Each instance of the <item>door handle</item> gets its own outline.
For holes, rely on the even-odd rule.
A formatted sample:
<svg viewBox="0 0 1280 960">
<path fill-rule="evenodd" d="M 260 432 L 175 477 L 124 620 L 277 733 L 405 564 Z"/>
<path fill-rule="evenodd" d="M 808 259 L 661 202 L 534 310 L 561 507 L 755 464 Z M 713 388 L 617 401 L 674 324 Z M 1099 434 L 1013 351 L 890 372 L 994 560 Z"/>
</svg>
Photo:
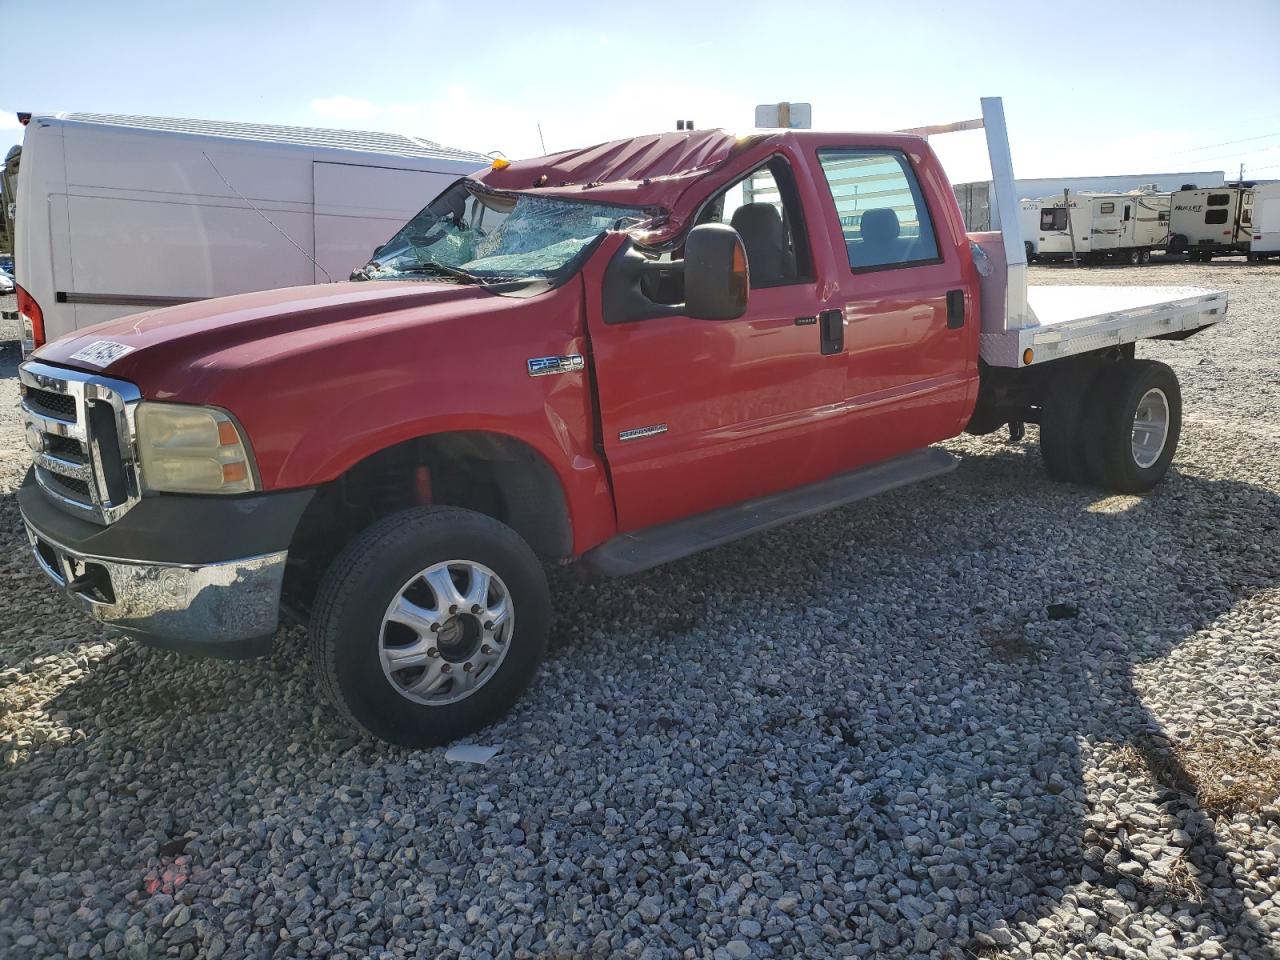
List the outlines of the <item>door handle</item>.
<svg viewBox="0 0 1280 960">
<path fill-rule="evenodd" d="M 821 355 L 832 355 L 842 352 L 844 348 L 844 313 L 842 309 L 834 309 L 821 312 L 818 316 L 820 332 Z"/>
<path fill-rule="evenodd" d="M 947 325 L 949 329 L 957 329 L 963 327 L 965 321 L 964 290 L 951 290 L 946 293 L 947 313 Z"/>
</svg>

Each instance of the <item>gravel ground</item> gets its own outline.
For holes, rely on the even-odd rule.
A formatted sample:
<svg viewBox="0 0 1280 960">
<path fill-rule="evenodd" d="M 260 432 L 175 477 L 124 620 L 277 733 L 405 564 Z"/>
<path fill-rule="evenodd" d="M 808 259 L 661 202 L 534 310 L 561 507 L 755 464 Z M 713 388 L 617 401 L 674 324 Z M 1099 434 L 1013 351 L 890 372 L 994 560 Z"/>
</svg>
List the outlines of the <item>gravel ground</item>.
<svg viewBox="0 0 1280 960">
<path fill-rule="evenodd" d="M 298 633 L 283 634 L 271 659 L 239 663 L 197 661 L 105 639 L 54 595 L 27 557 L 11 492 L 25 467 L 21 432 L 11 411 L 0 420 L 0 559 L 5 606 L 0 674 L 0 951 L 5 956 L 783 957 L 1272 957 L 1280 947 L 1280 707 L 1280 268 L 1236 261 L 1108 269 L 1032 268 L 1035 282 L 1203 284 L 1231 292 L 1230 323 L 1190 341 L 1140 347 L 1178 370 L 1189 413 L 1169 480 L 1150 497 L 1117 497 L 1048 482 L 1041 470 L 1034 427 L 1020 444 L 968 437 L 949 444 L 964 460 L 950 476 L 626 580 L 592 583 L 558 573 L 559 614 L 545 671 L 511 716 L 478 739 L 502 751 L 483 767 L 383 747 L 350 734 L 319 701 Z M 12 411 L 15 349 L 5 350 L 0 407 Z"/>
</svg>

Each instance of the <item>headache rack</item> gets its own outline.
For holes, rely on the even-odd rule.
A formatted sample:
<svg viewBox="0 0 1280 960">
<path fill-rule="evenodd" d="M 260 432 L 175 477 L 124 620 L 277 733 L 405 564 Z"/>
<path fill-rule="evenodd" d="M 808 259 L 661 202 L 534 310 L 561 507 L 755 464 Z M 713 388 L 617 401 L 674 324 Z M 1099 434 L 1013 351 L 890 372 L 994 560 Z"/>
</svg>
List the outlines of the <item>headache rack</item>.
<svg viewBox="0 0 1280 960">
<path fill-rule="evenodd" d="M 34 478 L 48 497 L 69 513 L 102 524 L 112 523 L 130 509 L 140 498 L 139 476 L 134 452 L 134 409 L 141 395 L 134 384 L 29 360 L 19 367 L 21 406 L 28 444 L 34 452 Z"/>
<path fill-rule="evenodd" d="M 981 279 L 981 321 L 980 356 L 989 366 L 1022 367 L 1146 339 L 1183 339 L 1225 318 L 1228 296 L 1223 292 L 1199 287 L 1082 285 L 1028 286 L 1026 251 L 1017 214 L 1018 199 L 1001 97 L 982 98 L 982 118 L 903 131 L 925 136 L 981 128 L 985 132 L 992 175 L 991 198 L 1000 222 L 1000 232 L 970 233 L 971 240 L 985 251 L 988 267 Z"/>
</svg>

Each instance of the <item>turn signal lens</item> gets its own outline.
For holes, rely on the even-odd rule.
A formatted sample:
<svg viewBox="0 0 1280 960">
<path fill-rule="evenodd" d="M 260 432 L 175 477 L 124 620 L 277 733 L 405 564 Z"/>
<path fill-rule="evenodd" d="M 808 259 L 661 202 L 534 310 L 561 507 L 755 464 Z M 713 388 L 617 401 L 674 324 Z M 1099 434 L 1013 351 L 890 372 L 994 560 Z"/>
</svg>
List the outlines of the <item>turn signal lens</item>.
<svg viewBox="0 0 1280 960">
<path fill-rule="evenodd" d="M 492 169 L 496 170 L 500 170 L 504 169 L 510 165 L 510 161 L 504 158 L 495 158 L 492 163 Z"/>
<path fill-rule="evenodd" d="M 226 413 L 213 408 L 146 401 L 138 405 L 136 416 L 137 440 L 143 482 L 148 490 L 185 493 L 240 493 L 255 490 L 250 451 L 236 424 Z"/>
<path fill-rule="evenodd" d="M 1034 356 L 1032 348 L 1026 348 L 1023 353 L 1022 358 L 1024 365 L 1029 365 L 1033 362 Z"/>
</svg>

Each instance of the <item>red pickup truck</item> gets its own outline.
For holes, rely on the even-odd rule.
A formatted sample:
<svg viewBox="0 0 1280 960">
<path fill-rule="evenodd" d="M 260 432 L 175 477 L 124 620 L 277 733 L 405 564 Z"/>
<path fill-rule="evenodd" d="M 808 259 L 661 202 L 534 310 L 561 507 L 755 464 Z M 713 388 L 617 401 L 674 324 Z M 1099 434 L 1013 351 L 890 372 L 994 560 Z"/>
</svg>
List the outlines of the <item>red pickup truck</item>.
<svg viewBox="0 0 1280 960">
<path fill-rule="evenodd" d="M 36 562 L 85 611 L 125 633 L 164 647 L 221 657 L 267 652 L 283 609 L 309 624 L 318 678 L 339 710 L 380 738 L 413 747 L 449 741 L 504 713 L 530 681 L 545 647 L 552 608 L 543 563 L 578 560 L 605 574 L 626 574 L 953 468 L 953 455 L 929 445 L 961 434 L 1038 421 L 1045 464 L 1055 476 L 1130 492 L 1151 488 L 1169 468 L 1182 416 L 1177 381 L 1165 365 L 1133 358 L 1140 337 L 1182 338 L 1222 318 L 1226 297 L 1214 291 L 1148 288 L 1025 288 L 1023 246 L 1014 234 L 967 236 L 948 180 L 925 139 L 911 135 L 765 131 L 743 136 L 705 129 L 645 136 L 522 162 L 497 161 L 483 175 L 455 182 L 344 283 L 277 290 L 171 307 L 83 330 L 38 349 L 20 368 L 22 407 L 35 463 L 18 496 Z M 1012 189 L 998 100 L 984 102 L 1002 197 Z"/>
</svg>

